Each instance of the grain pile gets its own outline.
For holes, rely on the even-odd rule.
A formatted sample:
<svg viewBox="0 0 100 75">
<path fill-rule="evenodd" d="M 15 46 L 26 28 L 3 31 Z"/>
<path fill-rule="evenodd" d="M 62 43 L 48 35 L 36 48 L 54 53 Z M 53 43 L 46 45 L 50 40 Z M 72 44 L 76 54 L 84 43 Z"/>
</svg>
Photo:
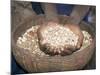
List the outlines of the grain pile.
<svg viewBox="0 0 100 75">
<path fill-rule="evenodd" d="M 33 55 L 39 55 L 41 57 L 45 56 L 49 56 L 50 55 L 46 54 L 42 51 L 40 49 L 38 41 L 37 33 L 36 33 L 38 28 L 40 27 L 38 26 L 32 26 L 31 28 L 27 29 L 25 33 L 23 34 L 21 35 L 23 36 L 18 37 L 18 39 L 16 45 L 21 48 L 25 48 L 23 49 L 32 51 Z M 85 48 L 90 45 L 90 44 L 92 40 L 91 35 L 86 31 L 82 31 L 82 32 L 84 36 L 84 38 L 82 46 L 80 50 L 84 49 Z M 66 38 L 63 36 L 71 36 L 71 34 L 67 35 L 64 34 L 60 35 L 64 37 L 62 38 L 59 36 L 60 37 L 55 37 L 55 39 L 53 39 L 52 40 L 53 43 L 53 40 L 57 39 L 56 40 L 60 39 L 63 41 L 55 42 L 54 43 L 54 44 L 65 43 L 66 39 L 70 39 L 68 38 L 70 37 Z M 60 32 L 61 33 L 63 33 L 63 31 L 66 32 L 64 31 L 68 31 L 70 30 L 62 30 L 62 32 L 60 30 L 59 33 L 58 34 L 56 33 L 54 34 L 56 35 L 52 35 L 53 38 L 53 36 L 57 35 L 59 35 Z M 77 41 L 78 37 L 76 39 L 72 38 L 71 40 L 73 40 L 73 39 Z M 48 31 L 51 31 L 53 29 L 48 29 Z M 52 36 L 49 36 L 48 37 L 48 39 L 51 39 L 49 37 L 50 37 L 51 37 Z M 72 43 L 72 41 L 69 42 Z M 74 34 L 73 37 L 75 36 Z M 76 44 L 71 44 L 74 45 Z M 48 35 L 44 35 L 46 36 Z"/>
<path fill-rule="evenodd" d="M 29 29 L 27 30 L 26 31 L 22 36 L 18 38 L 17 42 L 17 46 L 21 48 L 25 48 L 24 49 L 32 51 L 33 54 L 36 55 L 44 56 L 46 54 L 40 50 L 38 42 L 37 33 L 36 35 L 37 29 L 40 27 L 38 26 L 33 26 Z"/>
</svg>

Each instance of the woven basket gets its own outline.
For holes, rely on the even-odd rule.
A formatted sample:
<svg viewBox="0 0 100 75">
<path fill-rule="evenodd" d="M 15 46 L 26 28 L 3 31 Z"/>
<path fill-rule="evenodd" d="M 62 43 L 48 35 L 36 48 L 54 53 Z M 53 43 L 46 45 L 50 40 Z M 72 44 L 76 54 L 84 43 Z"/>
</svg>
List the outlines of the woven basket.
<svg viewBox="0 0 100 75">
<path fill-rule="evenodd" d="M 89 32 L 92 36 L 93 40 L 91 44 L 92 45 L 90 45 L 86 48 L 82 50 L 74 52 L 73 54 L 66 56 L 60 56 L 44 57 L 36 57 L 32 56 L 32 51 L 26 50 L 23 49 L 16 46 L 16 42 L 18 38 L 19 37 L 29 28 L 33 25 L 37 24 L 36 23 L 37 18 L 35 21 L 32 17 L 29 18 L 27 18 L 24 22 L 19 25 L 14 29 L 13 28 L 12 35 L 12 49 L 13 55 L 14 55 L 16 60 L 20 65 L 22 67 L 29 72 L 48 72 L 61 71 L 65 71 L 74 70 L 81 69 L 88 63 L 91 58 L 92 55 L 94 51 L 95 45 L 95 31 L 93 27 L 90 26 L 92 25 L 89 25 L 85 22 L 82 21 L 79 25 L 83 31 L 84 30 L 85 30 Z M 59 16 L 61 22 L 63 23 L 67 22 L 68 19 L 72 19 L 70 17 L 66 16 Z M 40 15 L 38 18 L 41 17 Z M 43 15 L 42 18 L 44 18 Z"/>
</svg>

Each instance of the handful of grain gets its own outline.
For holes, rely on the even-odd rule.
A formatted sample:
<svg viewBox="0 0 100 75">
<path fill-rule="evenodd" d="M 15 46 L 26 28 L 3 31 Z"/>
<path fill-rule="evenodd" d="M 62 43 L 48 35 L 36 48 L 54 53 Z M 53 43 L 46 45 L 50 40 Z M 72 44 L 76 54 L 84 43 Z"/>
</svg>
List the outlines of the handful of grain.
<svg viewBox="0 0 100 75">
<path fill-rule="evenodd" d="M 83 41 L 83 35 L 80 29 L 77 25 L 68 24 L 64 25 L 59 24 L 55 22 L 46 22 L 48 23 L 44 24 L 41 26 L 40 27 L 38 30 L 39 45 L 40 45 L 42 52 L 43 50 L 46 54 L 55 55 L 66 55 L 71 54 L 77 50 L 80 49 L 81 46 Z"/>
</svg>

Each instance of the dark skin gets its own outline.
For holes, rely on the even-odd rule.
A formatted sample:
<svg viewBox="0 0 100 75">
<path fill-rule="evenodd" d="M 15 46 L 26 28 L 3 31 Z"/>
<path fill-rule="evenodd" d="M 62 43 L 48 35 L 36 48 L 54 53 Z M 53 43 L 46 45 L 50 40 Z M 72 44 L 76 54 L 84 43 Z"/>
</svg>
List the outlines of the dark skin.
<svg viewBox="0 0 100 75">
<path fill-rule="evenodd" d="M 44 15 L 45 19 L 43 19 L 43 15 L 41 18 L 37 18 L 36 21 L 39 20 L 37 21 L 39 22 L 35 23 L 41 25 L 39 29 L 38 30 L 38 38 L 40 41 L 39 42 L 41 46 L 42 48 L 43 46 L 42 50 L 44 51 L 48 50 L 46 51 L 49 51 L 50 54 L 54 53 L 54 55 L 56 55 L 60 53 L 58 52 L 56 51 L 59 50 L 60 50 L 61 46 L 60 48 L 58 47 L 57 49 L 53 48 L 55 49 L 50 49 L 52 48 L 47 46 L 49 46 L 47 42 L 43 44 L 42 45 L 41 41 L 45 40 L 45 39 L 42 34 L 42 32 L 46 29 L 48 29 L 49 25 L 48 27 L 48 23 L 51 23 L 49 22 L 54 23 L 58 23 L 59 24 L 61 20 L 60 21 L 57 13 L 56 6 L 55 4 L 48 3 L 46 4 L 44 3 L 42 4 L 43 8 L 45 14 Z M 79 49 L 80 49 L 81 45 L 82 47 L 83 38 L 84 38 L 82 33 L 78 25 L 66 24 L 67 21 L 65 16 L 65 20 L 64 22 L 64 18 L 62 22 L 63 22 L 64 25 L 65 23 L 64 27 L 66 27 L 70 29 L 70 30 L 74 32 L 74 34 L 78 35 L 79 37 L 77 45 L 75 46 L 70 45 L 64 46 L 64 52 L 63 50 L 62 54 L 66 53 L 64 54 L 70 54 L 75 51 Z M 55 27 L 55 24 L 52 25 L 52 24 L 49 26 Z M 69 19 L 68 20 L 69 22 Z"/>
<path fill-rule="evenodd" d="M 38 38 L 39 38 L 39 40 L 41 40 L 39 43 L 41 48 L 43 52 L 44 51 L 46 53 L 51 55 L 57 55 L 59 54 L 63 56 L 65 55 L 68 55 L 71 54 L 77 50 L 80 49 L 81 46 L 82 46 L 82 43 L 83 43 L 83 39 L 84 38 L 82 33 L 81 30 L 78 25 L 72 25 L 72 24 L 70 25 L 70 24 L 65 24 L 64 27 L 66 27 L 69 28 L 71 31 L 74 32 L 74 34 L 78 35 L 79 36 L 78 42 L 76 46 L 68 45 L 63 47 L 64 48 L 64 51 L 61 51 L 60 48 L 59 48 L 60 46 L 57 48 L 54 47 L 52 50 L 50 45 L 51 45 L 46 42 L 43 45 L 41 41 L 45 40 L 45 38 L 43 36 L 41 32 L 43 32 L 44 30 L 48 29 L 48 27 L 55 27 L 55 24 L 57 24 L 55 22 L 49 22 L 47 23 L 47 22 L 38 29 Z M 50 24 L 50 23 L 55 23 L 55 24 L 52 25 L 52 24 Z M 60 53 L 57 50 L 60 50 L 61 52 Z M 48 23 L 49 23 L 49 24 Z M 55 51 L 56 50 L 56 51 Z"/>
</svg>

